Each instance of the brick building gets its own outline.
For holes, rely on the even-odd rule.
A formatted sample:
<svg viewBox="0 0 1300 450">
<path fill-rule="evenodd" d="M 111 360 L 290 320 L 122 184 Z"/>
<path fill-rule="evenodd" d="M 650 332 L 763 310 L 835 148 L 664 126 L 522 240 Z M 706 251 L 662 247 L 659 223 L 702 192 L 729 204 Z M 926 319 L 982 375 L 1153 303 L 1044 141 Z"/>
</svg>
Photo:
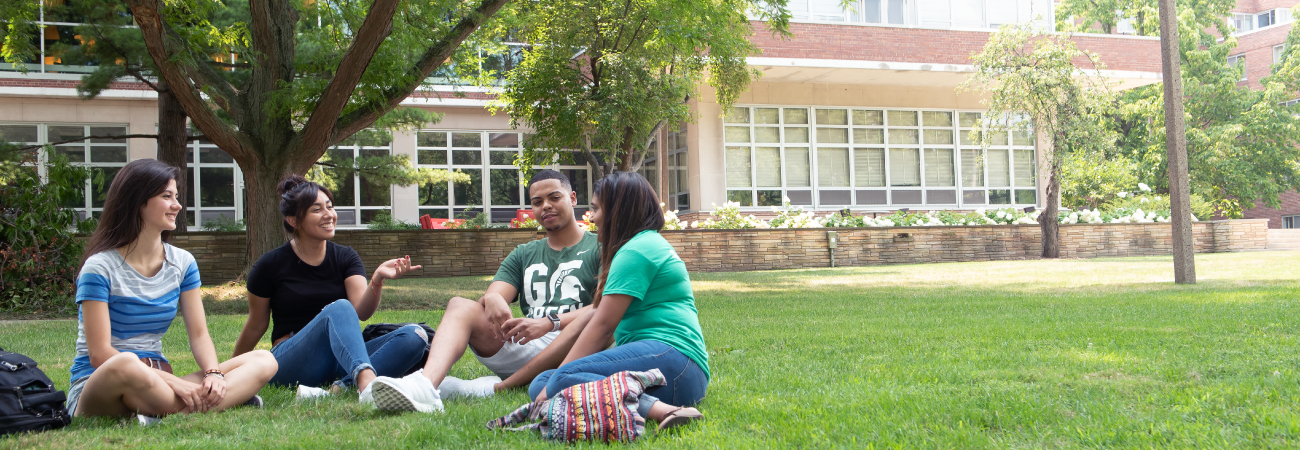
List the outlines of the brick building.
<svg viewBox="0 0 1300 450">
<path fill-rule="evenodd" d="M 971 209 L 994 206 L 1042 206 L 1043 173 L 1036 166 L 1044 147 L 1034 136 L 1004 136 L 990 149 L 982 149 L 969 138 L 969 128 L 981 119 L 983 95 L 954 90 L 973 69 L 969 60 L 1001 23 L 1031 22 L 1051 28 L 1054 4 L 1048 0 L 860 0 L 844 11 L 841 0 L 792 0 L 792 39 L 779 40 L 760 30 L 753 37 L 763 52 L 749 60 L 763 75 L 730 111 L 723 111 L 707 91 L 691 104 L 699 121 L 662 134 L 642 173 L 655 182 L 669 207 L 687 213 L 704 211 L 731 199 L 756 212 L 783 201 L 817 210 Z M 361 177 L 344 183 L 335 200 L 341 227 L 360 227 L 385 210 L 410 223 L 423 214 L 447 218 L 473 206 L 490 212 L 494 221 L 506 221 L 527 204 L 513 163 L 522 131 L 510 129 L 508 118 L 486 111 L 490 91 L 439 86 L 434 94 L 409 98 L 402 104 L 444 113 L 444 120 L 420 130 L 396 132 L 386 139 L 337 146 L 338 155 L 406 154 L 421 167 L 459 169 L 471 175 L 470 183 L 400 187 L 372 186 Z M 94 100 L 79 100 L 74 88 L 88 68 L 62 64 L 51 50 L 56 42 L 74 42 L 73 22 L 42 13 L 41 55 L 24 75 L 0 64 L 0 132 L 9 141 L 43 143 L 92 134 L 153 132 L 156 128 L 156 94 L 140 83 L 125 78 Z M 242 172 L 228 155 L 209 143 L 192 142 L 188 221 L 197 226 L 243 215 Z M 1109 75 L 1128 88 L 1161 81 L 1158 38 L 1117 35 L 1080 35 L 1075 38 L 1081 48 L 1099 53 Z M 156 156 L 155 142 L 146 138 L 114 142 L 83 142 L 58 146 L 58 151 L 110 175 L 129 160 Z M 591 178 L 586 165 L 558 165 L 576 182 L 581 202 L 589 202 Z M 75 207 L 92 215 L 102 206 L 102 190 L 88 180 L 85 198 Z"/>
<path fill-rule="evenodd" d="M 1238 30 L 1234 34 L 1239 44 L 1228 60 L 1245 65 L 1244 84 L 1252 88 L 1261 89 L 1261 79 L 1271 74 L 1273 65 L 1280 61 L 1285 41 L 1293 26 L 1291 9 L 1300 2 L 1293 0 L 1240 0 L 1232 11 L 1233 15 L 1226 20 Z M 1254 208 L 1244 211 L 1244 217 L 1269 219 L 1269 228 L 1300 228 L 1300 193 L 1289 191 L 1281 194 L 1279 208 L 1269 208 L 1260 203 Z"/>
</svg>

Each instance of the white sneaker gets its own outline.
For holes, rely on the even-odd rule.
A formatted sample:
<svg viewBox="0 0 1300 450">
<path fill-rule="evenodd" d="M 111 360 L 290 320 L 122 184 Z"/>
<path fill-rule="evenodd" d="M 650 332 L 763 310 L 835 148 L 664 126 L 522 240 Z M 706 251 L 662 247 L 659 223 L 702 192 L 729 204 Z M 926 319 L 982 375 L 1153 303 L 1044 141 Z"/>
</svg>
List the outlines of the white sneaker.
<svg viewBox="0 0 1300 450">
<path fill-rule="evenodd" d="M 331 395 L 329 390 L 303 385 L 299 385 L 297 391 L 297 400 L 306 400 L 324 397 Z"/>
<path fill-rule="evenodd" d="M 447 399 L 462 398 L 482 398 L 491 396 L 495 394 L 495 384 L 501 382 L 501 378 L 494 376 L 488 376 L 482 377 L 472 380 L 465 380 L 454 377 L 446 376 L 438 388 L 443 398 Z"/>
<path fill-rule="evenodd" d="M 155 425 L 161 422 L 161 418 L 157 417 L 140 414 L 137 414 L 136 416 L 139 423 L 142 427 L 147 427 Z"/>
<path fill-rule="evenodd" d="M 365 388 L 359 395 L 358 399 L 361 404 L 365 405 L 369 405 L 373 406 L 374 403 L 373 392 L 374 383 L 373 382 Z"/>
<path fill-rule="evenodd" d="M 378 377 L 369 385 L 373 390 L 373 396 L 375 407 L 381 410 L 392 411 L 415 411 L 427 413 L 443 411 L 443 405 L 438 391 L 427 378 L 423 377 L 422 373 L 416 372 L 400 379 L 396 379 L 388 377 Z"/>
</svg>

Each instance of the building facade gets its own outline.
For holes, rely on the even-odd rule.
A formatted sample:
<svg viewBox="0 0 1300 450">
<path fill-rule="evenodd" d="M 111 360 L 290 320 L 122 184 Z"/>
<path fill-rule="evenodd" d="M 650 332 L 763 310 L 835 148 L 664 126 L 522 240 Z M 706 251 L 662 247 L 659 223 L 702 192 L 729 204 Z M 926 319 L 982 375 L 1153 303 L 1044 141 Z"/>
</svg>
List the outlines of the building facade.
<svg viewBox="0 0 1300 450">
<path fill-rule="evenodd" d="M 768 35 L 756 21 L 753 39 L 763 52 L 748 61 L 764 74 L 725 112 L 707 89 L 690 104 L 698 119 L 663 132 L 641 172 L 655 183 L 667 207 L 688 214 L 704 213 L 729 200 L 757 213 L 786 202 L 819 211 L 972 210 L 977 208 L 1042 206 L 1045 175 L 1039 168 L 1046 142 L 1032 135 L 1001 135 L 987 150 L 976 143 L 969 132 L 982 119 L 984 95 L 955 89 L 973 69 L 969 62 L 1000 24 L 1028 22 L 1051 28 L 1054 3 L 1044 0 L 861 0 L 844 10 L 840 0 L 791 1 L 793 37 L 785 40 Z M 470 176 L 470 182 L 419 186 L 381 186 L 364 179 L 341 180 L 335 202 L 342 227 L 361 227 L 385 211 L 400 221 L 415 222 L 419 216 L 452 217 L 474 211 L 490 213 L 494 222 L 506 222 L 528 203 L 513 159 L 520 151 L 521 130 L 510 129 L 509 118 L 489 113 L 490 90 L 439 86 L 433 92 L 411 97 L 402 104 L 444 114 L 444 120 L 419 130 L 392 133 L 390 137 L 347 140 L 330 151 L 336 159 L 381 154 L 407 155 L 420 167 L 460 170 Z M 26 75 L 0 65 L 0 132 L 6 140 L 40 144 L 105 133 L 153 133 L 156 129 L 156 94 L 142 83 L 124 79 L 92 101 L 78 99 L 75 88 L 88 68 L 64 65 L 48 50 L 57 42 L 74 42 L 73 23 L 42 15 L 42 53 Z M 229 156 L 208 142 L 191 142 L 188 219 L 195 227 L 243 217 L 242 172 Z M 1155 38 L 1114 35 L 1076 35 L 1079 47 L 1099 54 L 1107 69 L 1102 73 L 1129 88 L 1160 81 L 1159 41 Z M 128 161 L 157 155 L 152 139 L 128 139 L 114 142 L 87 141 L 56 146 L 56 150 L 102 174 L 86 181 L 85 198 L 73 207 L 92 215 L 101 207 L 107 179 Z M 576 154 L 549 167 L 565 171 L 575 183 L 581 204 L 589 202 L 593 177 L 584 161 Z"/>
</svg>

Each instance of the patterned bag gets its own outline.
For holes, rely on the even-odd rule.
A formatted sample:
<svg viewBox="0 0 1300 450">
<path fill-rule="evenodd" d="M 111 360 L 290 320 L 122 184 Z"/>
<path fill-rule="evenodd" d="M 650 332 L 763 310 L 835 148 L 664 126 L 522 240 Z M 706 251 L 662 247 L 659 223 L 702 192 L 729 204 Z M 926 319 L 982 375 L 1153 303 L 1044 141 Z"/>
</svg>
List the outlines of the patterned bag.
<svg viewBox="0 0 1300 450">
<path fill-rule="evenodd" d="M 513 428 L 504 428 L 512 431 L 537 430 L 544 439 L 568 442 L 593 440 L 631 442 L 644 434 L 645 420 L 637 411 L 638 399 L 647 388 L 665 385 L 666 380 L 657 368 L 646 372 L 632 371 L 621 371 L 605 379 L 572 386 L 544 401 L 525 404 L 511 414 L 489 422 L 486 428 L 496 429 L 525 422 L 537 422 Z"/>
</svg>

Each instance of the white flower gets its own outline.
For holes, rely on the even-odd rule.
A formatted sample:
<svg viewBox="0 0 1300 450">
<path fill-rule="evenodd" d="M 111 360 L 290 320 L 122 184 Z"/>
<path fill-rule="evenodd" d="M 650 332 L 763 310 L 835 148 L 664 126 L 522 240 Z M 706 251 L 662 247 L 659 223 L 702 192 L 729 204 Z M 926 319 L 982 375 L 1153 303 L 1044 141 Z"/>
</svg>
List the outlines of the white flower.
<svg viewBox="0 0 1300 450">
<path fill-rule="evenodd" d="M 1118 192 L 1116 195 L 1121 198 L 1126 198 L 1128 194 L 1127 192 Z"/>
<path fill-rule="evenodd" d="M 1154 201 L 1158 202 L 1162 200 L 1162 197 L 1160 196 L 1155 196 L 1154 199 Z"/>
<path fill-rule="evenodd" d="M 985 210 L 984 208 L 978 208 L 975 212 L 975 214 L 983 216 L 984 215 L 986 215 Z"/>
<path fill-rule="evenodd" d="M 1141 198 L 1140 201 L 1140 203 L 1149 203 L 1149 199 L 1145 198 Z"/>
<path fill-rule="evenodd" d="M 1138 183 L 1138 188 L 1142 191 L 1147 192 L 1151 191 L 1150 187 L 1147 185 L 1143 183 Z"/>
<path fill-rule="evenodd" d="M 1001 210 L 999 210 L 996 215 L 997 218 L 1001 219 L 1006 218 L 1006 212 Z"/>
</svg>

